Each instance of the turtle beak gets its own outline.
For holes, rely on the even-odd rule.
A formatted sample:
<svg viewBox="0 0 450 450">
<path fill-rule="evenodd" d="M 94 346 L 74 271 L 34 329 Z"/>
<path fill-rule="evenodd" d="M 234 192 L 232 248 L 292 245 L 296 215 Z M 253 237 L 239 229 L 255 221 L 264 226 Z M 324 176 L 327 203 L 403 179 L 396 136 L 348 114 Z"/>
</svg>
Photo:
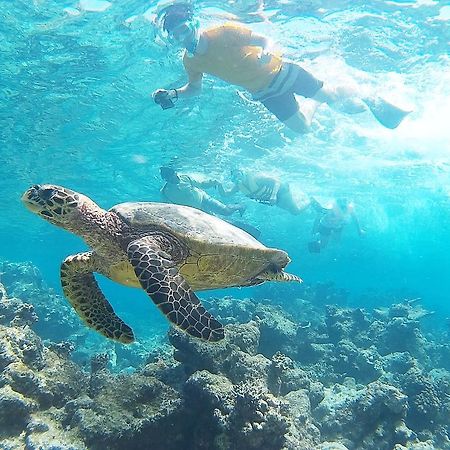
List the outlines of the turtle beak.
<svg viewBox="0 0 450 450">
<path fill-rule="evenodd" d="M 41 209 L 38 204 L 39 195 L 38 194 L 40 187 L 40 185 L 33 185 L 26 191 L 24 193 L 21 198 L 22 202 L 24 203 L 27 208 L 33 212 L 36 212 Z"/>
<path fill-rule="evenodd" d="M 25 201 L 29 198 L 31 198 L 37 195 L 37 193 L 39 190 L 41 186 L 36 184 L 36 185 L 31 186 L 30 188 L 26 190 L 22 196 L 22 200 Z"/>
</svg>

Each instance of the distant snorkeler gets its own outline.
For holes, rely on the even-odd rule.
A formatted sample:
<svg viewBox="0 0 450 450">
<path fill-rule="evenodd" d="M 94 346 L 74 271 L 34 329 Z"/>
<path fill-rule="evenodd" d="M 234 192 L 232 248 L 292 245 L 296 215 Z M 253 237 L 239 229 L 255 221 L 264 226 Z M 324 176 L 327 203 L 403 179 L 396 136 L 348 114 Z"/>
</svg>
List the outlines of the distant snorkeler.
<svg viewBox="0 0 450 450">
<path fill-rule="evenodd" d="M 298 133 L 305 133 L 309 131 L 313 117 L 318 107 L 323 103 L 348 114 L 360 113 L 369 109 L 377 120 L 384 126 L 391 129 L 396 128 L 410 111 L 405 110 L 387 101 L 378 95 L 362 96 L 357 88 L 345 85 L 341 86 L 331 86 L 325 83 L 303 68 L 298 63 L 287 60 L 275 47 L 271 39 L 263 35 L 254 32 L 249 28 L 239 23 L 227 23 L 213 26 L 205 30 L 200 30 L 199 23 L 195 16 L 193 4 L 187 0 L 172 0 L 159 3 L 156 10 L 155 26 L 160 39 L 170 45 L 185 49 L 183 57 L 183 64 L 188 77 L 188 83 L 175 89 L 157 89 L 152 94 L 154 101 L 164 109 L 172 108 L 178 99 L 197 96 L 201 93 L 204 74 L 212 75 L 230 84 L 242 87 L 249 92 L 254 100 L 260 102 L 287 127 Z M 311 99 L 307 102 L 298 103 L 296 95 Z"/>
<path fill-rule="evenodd" d="M 230 196 L 238 192 L 240 192 L 249 198 L 271 206 L 275 205 L 289 212 L 294 215 L 298 215 L 304 211 L 310 205 L 310 201 L 306 196 L 302 199 L 295 198 L 290 186 L 288 182 L 282 182 L 275 177 L 266 175 L 261 173 L 253 173 L 239 169 L 232 169 L 231 174 L 233 185 L 231 189 L 225 190 L 221 183 L 218 186 L 218 191 L 223 196 Z"/>
<path fill-rule="evenodd" d="M 209 213 L 229 216 L 238 211 L 242 215 L 245 210 L 245 205 L 227 205 L 213 198 L 206 192 L 202 189 L 213 188 L 218 186 L 219 182 L 209 178 L 201 180 L 193 175 L 182 174 L 177 172 L 172 167 L 162 166 L 159 172 L 165 183 L 160 192 L 164 199 L 172 203 L 193 207 Z"/>
<path fill-rule="evenodd" d="M 247 206 L 240 204 L 225 204 L 209 195 L 204 189 L 213 188 L 217 188 L 220 184 L 217 180 L 210 178 L 205 178 L 201 179 L 191 174 L 183 174 L 176 171 L 171 167 L 163 165 L 160 169 L 160 175 L 166 181 L 160 191 L 163 199 L 173 203 L 193 207 L 214 215 L 230 216 L 237 212 L 242 216 Z M 254 226 L 240 220 L 226 220 L 232 224 L 242 229 L 254 237 L 259 238 L 261 234 L 260 230 Z"/>
<path fill-rule="evenodd" d="M 317 200 L 312 199 L 311 205 L 317 214 L 312 230 L 313 240 L 309 242 L 308 247 L 310 253 L 318 253 L 327 246 L 331 238 L 339 241 L 343 229 L 347 223 L 352 222 L 356 228 L 359 236 L 363 236 L 365 232 L 360 225 L 354 209 L 354 204 L 346 198 L 338 198 L 332 202 L 330 206 L 326 207 L 322 206 Z"/>
</svg>

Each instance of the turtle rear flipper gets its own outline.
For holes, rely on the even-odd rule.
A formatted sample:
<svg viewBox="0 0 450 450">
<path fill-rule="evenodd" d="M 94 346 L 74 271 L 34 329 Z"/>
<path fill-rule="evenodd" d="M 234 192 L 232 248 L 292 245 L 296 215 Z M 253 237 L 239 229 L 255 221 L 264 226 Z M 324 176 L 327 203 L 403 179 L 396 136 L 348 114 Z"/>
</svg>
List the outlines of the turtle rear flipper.
<svg viewBox="0 0 450 450">
<path fill-rule="evenodd" d="M 195 337 L 210 341 L 218 341 L 224 338 L 224 330 L 222 324 L 218 321 L 205 309 L 196 295 L 185 280 L 179 273 L 174 263 L 170 258 L 160 247 L 159 243 L 150 237 L 144 237 L 130 243 L 127 248 L 128 258 L 142 287 L 161 311 L 173 324 Z"/>
<path fill-rule="evenodd" d="M 63 262 L 61 266 L 61 280 L 63 291 L 65 295 L 78 314 L 87 325 L 109 338 L 124 343 L 130 343 L 134 341 L 134 336 L 131 328 L 122 321 L 115 313 L 113 309 L 101 291 L 94 277 L 93 273 L 95 270 L 92 252 L 86 252 L 67 257 Z"/>
</svg>

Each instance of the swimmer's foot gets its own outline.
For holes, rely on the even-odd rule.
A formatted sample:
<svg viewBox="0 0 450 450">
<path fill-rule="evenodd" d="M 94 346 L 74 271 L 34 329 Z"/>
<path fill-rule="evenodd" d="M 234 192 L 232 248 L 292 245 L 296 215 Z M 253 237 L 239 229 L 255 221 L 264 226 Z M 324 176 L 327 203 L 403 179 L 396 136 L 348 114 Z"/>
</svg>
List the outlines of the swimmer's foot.
<svg viewBox="0 0 450 450">
<path fill-rule="evenodd" d="M 369 98 L 364 99 L 364 101 L 376 119 L 385 127 L 390 129 L 394 129 L 398 127 L 398 126 L 408 114 L 412 112 L 400 108 L 379 97 Z"/>
</svg>

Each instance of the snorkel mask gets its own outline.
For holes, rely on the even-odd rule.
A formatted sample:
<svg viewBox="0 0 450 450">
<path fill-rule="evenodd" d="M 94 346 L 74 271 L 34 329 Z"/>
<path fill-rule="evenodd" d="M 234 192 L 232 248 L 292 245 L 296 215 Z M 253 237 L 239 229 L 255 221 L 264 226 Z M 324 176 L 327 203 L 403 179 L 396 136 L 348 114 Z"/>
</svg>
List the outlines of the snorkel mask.
<svg viewBox="0 0 450 450">
<path fill-rule="evenodd" d="M 177 174 L 175 170 L 171 167 L 166 166 L 162 166 L 161 168 L 160 166 L 160 174 L 163 179 L 168 182 L 174 183 L 178 183 L 179 179 Z"/>
<path fill-rule="evenodd" d="M 194 18 L 192 5 L 188 2 L 171 2 L 160 4 L 157 9 L 155 23 L 158 35 L 162 41 L 175 46 L 185 48 L 191 53 L 195 52 L 198 40 L 198 33 L 199 25 L 198 20 Z M 187 38 L 191 38 L 191 42 L 186 42 Z"/>
</svg>

